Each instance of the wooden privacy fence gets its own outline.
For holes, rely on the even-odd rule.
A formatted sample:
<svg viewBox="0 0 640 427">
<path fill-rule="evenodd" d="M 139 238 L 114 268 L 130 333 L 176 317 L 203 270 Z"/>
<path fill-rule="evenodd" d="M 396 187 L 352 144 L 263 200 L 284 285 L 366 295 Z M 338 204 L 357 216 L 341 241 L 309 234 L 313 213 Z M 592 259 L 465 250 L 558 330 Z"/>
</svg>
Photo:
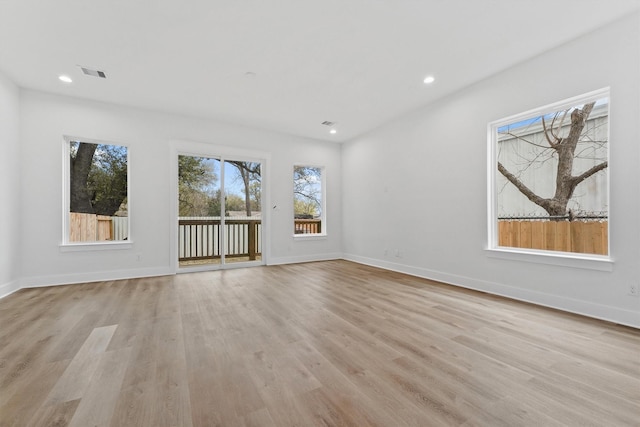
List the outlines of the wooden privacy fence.
<svg viewBox="0 0 640 427">
<path fill-rule="evenodd" d="M 250 260 L 255 260 L 261 253 L 261 229 L 262 225 L 260 220 L 225 220 L 224 242 L 221 241 L 221 219 L 179 219 L 178 240 L 179 261 L 187 261 L 213 259 L 220 259 L 223 250 L 226 257 L 246 257 Z"/>
<path fill-rule="evenodd" d="M 69 225 L 69 241 L 74 242 L 106 241 L 113 239 L 112 227 L 111 222 L 111 217 L 92 214 L 70 212 Z"/>
<path fill-rule="evenodd" d="M 535 221 L 513 220 L 499 220 L 498 225 L 498 240 L 499 246 L 547 250 L 604 255 L 608 255 L 608 221 Z"/>
<path fill-rule="evenodd" d="M 128 217 L 114 217 L 82 213 L 70 212 L 69 225 L 69 242 L 88 242 L 118 240 L 126 240 L 128 237 Z"/>
</svg>

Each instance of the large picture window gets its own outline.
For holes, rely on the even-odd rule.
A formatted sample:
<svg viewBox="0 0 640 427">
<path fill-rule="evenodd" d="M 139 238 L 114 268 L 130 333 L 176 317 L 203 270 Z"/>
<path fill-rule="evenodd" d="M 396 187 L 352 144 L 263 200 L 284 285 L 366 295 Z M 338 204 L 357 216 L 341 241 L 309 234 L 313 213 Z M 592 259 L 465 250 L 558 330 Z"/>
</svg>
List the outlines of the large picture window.
<svg viewBox="0 0 640 427">
<path fill-rule="evenodd" d="M 517 251 L 545 251 L 549 253 L 569 253 L 578 256 L 590 255 L 609 256 L 609 174 L 609 89 L 597 91 L 494 122 L 489 125 L 490 211 L 489 238 L 490 248 L 508 248 Z"/>
<path fill-rule="evenodd" d="M 72 138 L 65 140 L 65 209 L 66 213 L 64 243 L 79 243 L 125 241 L 129 239 L 128 202 L 128 149 L 124 146 Z"/>
<path fill-rule="evenodd" d="M 301 235 L 326 234 L 326 222 L 324 214 L 324 201 L 323 168 L 315 166 L 294 166 L 293 176 L 294 234 Z"/>
</svg>

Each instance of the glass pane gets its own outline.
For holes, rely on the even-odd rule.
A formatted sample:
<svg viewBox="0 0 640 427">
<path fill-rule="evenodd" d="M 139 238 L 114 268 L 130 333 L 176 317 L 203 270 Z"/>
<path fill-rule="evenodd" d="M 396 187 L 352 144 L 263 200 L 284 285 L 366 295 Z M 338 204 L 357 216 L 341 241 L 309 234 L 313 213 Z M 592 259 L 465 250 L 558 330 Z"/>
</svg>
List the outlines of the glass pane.
<svg viewBox="0 0 640 427">
<path fill-rule="evenodd" d="M 225 164 L 224 174 L 225 204 L 225 231 L 226 235 L 224 245 L 226 263 L 261 260 L 261 224 L 261 164 L 256 162 L 228 160 Z"/>
<path fill-rule="evenodd" d="M 602 255 L 608 255 L 608 170 L 609 100 L 607 96 L 599 99 L 590 98 L 547 110 L 545 114 L 522 115 L 497 127 L 495 135 L 498 173 L 495 181 L 497 220 L 498 246 Z"/>
<path fill-rule="evenodd" d="M 108 144 L 97 144 L 78 141 L 69 141 L 70 162 L 69 177 L 69 242 L 123 241 L 128 239 L 129 228 L 128 219 L 128 156 L 127 147 Z"/>
<path fill-rule="evenodd" d="M 180 267 L 208 264 L 221 264 L 221 209 L 220 160 L 213 158 L 179 155 L 178 160 L 178 194 L 179 214 L 178 237 L 178 251 L 179 263 Z"/>
<path fill-rule="evenodd" d="M 300 166 L 294 166 L 293 182 L 294 186 L 294 234 L 317 234 L 322 232 L 322 168 L 318 167 Z"/>
</svg>

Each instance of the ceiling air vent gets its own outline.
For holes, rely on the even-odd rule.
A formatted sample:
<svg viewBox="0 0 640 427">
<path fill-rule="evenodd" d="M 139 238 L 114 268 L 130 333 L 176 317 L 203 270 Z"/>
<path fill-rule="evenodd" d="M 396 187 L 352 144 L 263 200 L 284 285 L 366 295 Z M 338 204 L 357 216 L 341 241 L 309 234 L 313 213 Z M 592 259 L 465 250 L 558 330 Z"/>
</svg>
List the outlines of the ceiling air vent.
<svg viewBox="0 0 640 427">
<path fill-rule="evenodd" d="M 332 126 L 335 125 L 335 122 L 328 121 L 324 121 L 320 124 L 328 126 Z"/>
<path fill-rule="evenodd" d="M 96 70 L 80 66 L 80 67 L 82 71 L 85 75 L 97 77 L 102 78 L 106 78 L 106 76 L 105 72 L 98 70 Z"/>
</svg>

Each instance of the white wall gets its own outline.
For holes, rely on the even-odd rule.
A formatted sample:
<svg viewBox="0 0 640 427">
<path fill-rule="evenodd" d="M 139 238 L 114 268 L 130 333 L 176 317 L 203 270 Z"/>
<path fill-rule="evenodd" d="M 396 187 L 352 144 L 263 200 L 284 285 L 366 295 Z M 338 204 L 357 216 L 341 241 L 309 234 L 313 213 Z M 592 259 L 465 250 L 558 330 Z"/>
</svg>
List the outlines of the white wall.
<svg viewBox="0 0 640 427">
<path fill-rule="evenodd" d="M 640 130 L 640 91 L 638 81 L 640 74 L 639 17 L 634 15 L 528 61 L 399 119 L 343 146 L 343 249 L 346 258 L 468 287 L 504 295 L 640 327 L 640 299 L 627 295 L 629 283 L 640 281 Z M 502 118 L 607 86 L 611 86 L 611 169 L 611 254 L 615 261 L 611 272 L 488 257 L 487 244 L 487 123 Z"/>
<path fill-rule="evenodd" d="M 2 152 L 0 159 L 0 297 L 18 289 L 19 283 L 18 257 L 21 241 L 19 237 L 20 213 L 20 179 L 19 158 L 20 154 L 19 135 L 19 88 L 0 73 L 0 148 Z"/>
<path fill-rule="evenodd" d="M 171 256 L 172 212 L 171 158 L 175 141 L 202 146 L 227 146 L 227 151 L 258 151 L 270 154 L 269 186 L 272 203 L 279 207 L 270 213 L 271 227 L 269 252 L 271 263 L 337 258 L 341 256 L 341 182 L 340 147 L 334 144 L 201 120 L 52 95 L 33 91 L 22 91 L 20 106 L 21 177 L 24 194 L 20 208 L 22 222 L 21 237 L 23 244 L 20 257 L 23 287 L 174 273 Z M 129 146 L 130 188 L 130 216 L 133 248 L 121 250 L 68 252 L 60 251 L 62 215 L 62 135 L 90 138 Z M 301 162 L 326 165 L 328 184 L 328 219 L 331 234 L 320 240 L 299 242 L 293 239 L 292 174 L 294 164 Z"/>
</svg>

